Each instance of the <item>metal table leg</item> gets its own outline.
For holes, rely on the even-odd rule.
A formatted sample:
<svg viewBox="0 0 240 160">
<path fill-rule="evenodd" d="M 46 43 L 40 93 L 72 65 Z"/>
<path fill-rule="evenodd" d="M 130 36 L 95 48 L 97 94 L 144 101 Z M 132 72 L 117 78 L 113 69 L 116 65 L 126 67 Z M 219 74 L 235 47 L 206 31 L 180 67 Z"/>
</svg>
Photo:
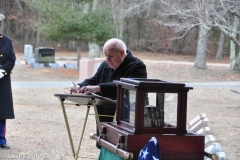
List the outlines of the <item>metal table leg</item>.
<svg viewBox="0 0 240 160">
<path fill-rule="evenodd" d="M 84 123 L 82 129 L 81 135 L 79 141 L 78 148 L 75 156 L 75 160 L 79 159 L 78 158 L 78 155 L 80 150 L 81 144 L 83 137 L 85 129 L 88 116 L 90 108 L 90 106 L 87 106 L 87 111 L 85 116 Z"/>
<path fill-rule="evenodd" d="M 75 156 L 75 152 L 73 143 L 72 136 L 71 134 L 69 125 L 67 117 L 66 112 L 63 101 L 66 99 L 60 98 L 59 99 L 61 104 L 64 117 L 65 122 L 67 129 L 69 139 L 72 151 L 73 155 L 74 158 Z"/>
<path fill-rule="evenodd" d="M 71 133 L 69 125 L 67 116 L 65 108 L 63 101 L 66 99 L 62 98 L 59 98 L 59 99 L 61 103 L 63 113 L 65 122 L 67 129 L 69 139 L 73 155 L 74 159 L 77 160 L 78 158 L 78 156 L 80 149 L 83 137 L 86 125 L 87 120 L 89 113 L 90 107 L 88 104 L 87 109 L 85 116 L 84 122 L 81 133 L 78 146 L 77 151 L 76 153 L 74 147 Z"/>
<path fill-rule="evenodd" d="M 95 100 L 92 100 L 92 104 L 94 109 L 95 115 L 96 124 L 99 132 L 101 131 L 100 120 L 99 119 L 99 115 L 97 109 Z"/>
</svg>

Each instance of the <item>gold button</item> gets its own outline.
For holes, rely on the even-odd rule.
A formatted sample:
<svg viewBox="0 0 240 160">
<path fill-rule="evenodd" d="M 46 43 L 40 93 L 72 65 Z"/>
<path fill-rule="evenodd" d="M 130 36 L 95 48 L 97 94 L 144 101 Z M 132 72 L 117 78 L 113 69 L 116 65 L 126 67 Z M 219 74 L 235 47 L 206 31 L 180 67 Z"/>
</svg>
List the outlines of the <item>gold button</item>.
<svg viewBox="0 0 240 160">
<path fill-rule="evenodd" d="M 6 75 L 7 75 L 6 71 L 5 74 Z"/>
<path fill-rule="evenodd" d="M 3 38 L 3 36 L 0 36 L 0 38 Z"/>
<path fill-rule="evenodd" d="M 2 55 L 1 53 L 0 57 L 4 56 Z"/>
</svg>

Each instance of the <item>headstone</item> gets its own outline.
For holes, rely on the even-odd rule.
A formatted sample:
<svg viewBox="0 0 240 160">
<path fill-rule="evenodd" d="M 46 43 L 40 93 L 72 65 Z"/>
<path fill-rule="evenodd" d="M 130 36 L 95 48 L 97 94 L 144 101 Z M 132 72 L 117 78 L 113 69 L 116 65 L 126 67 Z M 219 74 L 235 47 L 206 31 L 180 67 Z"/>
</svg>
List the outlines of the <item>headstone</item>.
<svg viewBox="0 0 240 160">
<path fill-rule="evenodd" d="M 63 61 L 58 61 L 55 63 L 59 63 L 57 64 L 61 67 L 60 68 L 64 67 L 64 64 L 67 62 Z"/>
<path fill-rule="evenodd" d="M 25 46 L 24 44 L 24 59 L 29 59 L 33 58 L 33 46 L 31 45 L 26 44 Z"/>
<path fill-rule="evenodd" d="M 95 43 L 90 43 L 88 44 L 89 48 L 89 59 L 92 59 L 100 57 L 100 51 L 99 46 Z"/>
<path fill-rule="evenodd" d="M 35 61 L 38 63 L 55 63 L 55 50 L 54 48 L 42 47 L 38 47 L 40 48 L 35 48 Z"/>
<path fill-rule="evenodd" d="M 16 60 L 15 63 L 16 66 L 20 66 L 21 65 L 20 61 Z"/>
<path fill-rule="evenodd" d="M 26 62 L 26 64 L 32 65 L 30 64 L 35 63 L 35 59 L 28 59 L 24 62 Z"/>
<path fill-rule="evenodd" d="M 44 64 L 42 63 L 33 63 L 30 65 L 34 68 L 45 68 Z"/>
<path fill-rule="evenodd" d="M 96 58 L 92 60 L 87 59 L 87 60 L 82 59 L 81 61 L 80 59 L 79 75 L 79 81 L 81 82 L 88 78 L 92 77 L 96 72 L 101 63 L 106 59 L 103 58 Z"/>
<path fill-rule="evenodd" d="M 64 66 L 65 68 L 76 69 L 78 68 L 77 65 L 76 65 L 72 63 L 65 63 Z"/>
<path fill-rule="evenodd" d="M 47 65 L 51 68 L 60 68 L 59 64 L 57 63 L 50 63 Z"/>
</svg>

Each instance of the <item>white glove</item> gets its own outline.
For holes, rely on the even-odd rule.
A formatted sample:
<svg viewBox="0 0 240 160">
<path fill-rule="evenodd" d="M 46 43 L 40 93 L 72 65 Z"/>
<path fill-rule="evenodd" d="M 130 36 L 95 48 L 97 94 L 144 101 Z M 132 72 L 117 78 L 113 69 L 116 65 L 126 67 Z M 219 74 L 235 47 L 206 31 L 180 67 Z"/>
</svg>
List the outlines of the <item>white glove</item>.
<svg viewBox="0 0 240 160">
<path fill-rule="evenodd" d="M 4 75 L 3 73 L 6 71 L 1 69 L 0 70 L 0 79 L 5 76 Z"/>
</svg>

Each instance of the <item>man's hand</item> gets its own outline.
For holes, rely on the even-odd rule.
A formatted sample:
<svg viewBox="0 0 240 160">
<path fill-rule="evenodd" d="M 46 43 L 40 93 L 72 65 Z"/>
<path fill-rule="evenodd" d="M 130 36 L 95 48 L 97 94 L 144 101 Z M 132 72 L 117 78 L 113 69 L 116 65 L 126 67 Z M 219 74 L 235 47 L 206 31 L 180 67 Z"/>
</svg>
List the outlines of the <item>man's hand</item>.
<svg viewBox="0 0 240 160">
<path fill-rule="evenodd" d="M 70 88 L 70 93 L 79 93 L 80 87 L 79 85 L 72 84 Z"/>
<path fill-rule="evenodd" d="M 5 76 L 4 75 L 3 73 L 6 71 L 2 69 L 0 69 L 0 79 Z"/>
<path fill-rule="evenodd" d="M 80 88 L 79 93 L 86 93 L 84 94 L 96 93 L 100 92 L 100 86 L 92 86 L 88 85 L 90 86 L 84 86 Z"/>
</svg>

